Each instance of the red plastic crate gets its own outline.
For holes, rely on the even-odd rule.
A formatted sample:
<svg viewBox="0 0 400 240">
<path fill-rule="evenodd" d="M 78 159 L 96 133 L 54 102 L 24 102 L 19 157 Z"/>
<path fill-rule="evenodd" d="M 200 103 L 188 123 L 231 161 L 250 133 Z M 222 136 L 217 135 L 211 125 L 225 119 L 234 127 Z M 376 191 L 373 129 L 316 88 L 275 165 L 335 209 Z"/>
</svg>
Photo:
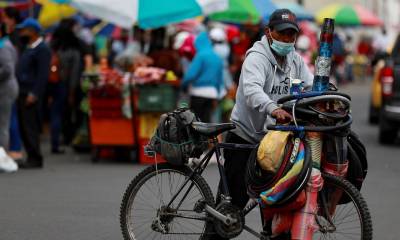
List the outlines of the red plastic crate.
<svg viewBox="0 0 400 240">
<path fill-rule="evenodd" d="M 148 144 L 150 140 L 148 139 L 139 139 L 138 142 L 138 151 L 139 163 L 142 164 L 154 164 L 156 163 L 156 159 L 154 157 L 150 157 L 144 154 L 144 147 Z M 166 162 L 160 154 L 156 154 L 157 162 L 158 163 L 162 163 Z"/>
<path fill-rule="evenodd" d="M 94 109 L 96 110 L 91 109 L 90 112 L 90 118 L 105 119 L 124 119 L 124 117 L 121 111 L 119 110 L 104 110 Z"/>
<path fill-rule="evenodd" d="M 93 145 L 107 145 L 111 146 L 115 145 L 120 146 L 132 146 L 135 144 L 134 131 L 133 121 L 131 119 L 117 118 L 111 119 L 93 118 L 89 118 L 90 136 L 90 140 Z"/>
<path fill-rule="evenodd" d="M 100 110 L 109 109 L 121 109 L 122 105 L 122 100 L 119 96 L 119 98 L 100 98 L 90 97 L 90 105 L 91 109 L 102 109 Z"/>
</svg>

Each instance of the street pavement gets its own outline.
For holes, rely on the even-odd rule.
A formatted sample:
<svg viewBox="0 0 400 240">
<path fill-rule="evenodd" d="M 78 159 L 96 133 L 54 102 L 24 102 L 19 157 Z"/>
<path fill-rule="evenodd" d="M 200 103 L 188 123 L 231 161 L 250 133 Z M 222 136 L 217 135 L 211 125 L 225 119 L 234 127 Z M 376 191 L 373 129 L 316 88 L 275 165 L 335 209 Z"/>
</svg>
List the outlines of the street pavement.
<svg viewBox="0 0 400 240">
<path fill-rule="evenodd" d="M 124 191 L 131 180 L 144 166 L 117 161 L 103 160 L 95 164 L 91 163 L 89 155 L 76 154 L 70 149 L 66 155 L 50 155 L 48 145 L 44 144 L 43 150 L 46 156 L 44 169 L 36 170 L 21 170 L 14 174 L 0 174 L 0 240 L 45 240 L 49 239 L 66 240 L 107 240 L 122 239 L 119 223 L 119 208 Z M 353 98 L 352 106 L 354 120 L 353 129 L 358 133 L 368 150 L 369 170 L 362 192 L 369 206 L 372 216 L 374 232 L 374 239 L 387 240 L 395 240 L 400 239 L 399 219 L 400 215 L 400 143 L 393 146 L 383 146 L 378 144 L 377 139 L 378 131 L 377 126 L 369 125 L 367 121 L 369 98 L 369 85 L 358 83 L 343 87 L 342 91 L 350 94 Z M 204 175 L 214 192 L 218 181 L 218 174 L 216 166 L 212 164 Z M 247 219 L 249 225 L 259 228 L 259 216 L 257 212 L 253 212 Z M 237 239 L 256 239 L 246 234 L 243 234 Z"/>
</svg>

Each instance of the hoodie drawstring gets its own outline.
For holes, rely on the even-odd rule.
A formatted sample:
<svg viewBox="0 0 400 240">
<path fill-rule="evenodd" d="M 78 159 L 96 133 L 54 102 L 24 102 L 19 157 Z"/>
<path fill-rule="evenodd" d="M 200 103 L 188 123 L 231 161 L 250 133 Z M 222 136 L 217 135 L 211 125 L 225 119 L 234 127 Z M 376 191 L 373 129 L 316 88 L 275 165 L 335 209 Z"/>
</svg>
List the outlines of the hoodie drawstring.
<svg viewBox="0 0 400 240">
<path fill-rule="evenodd" d="M 275 83 L 275 77 L 277 69 L 277 65 L 274 65 L 274 71 L 273 76 L 272 83 L 270 87 L 269 92 L 271 93 Z"/>
</svg>

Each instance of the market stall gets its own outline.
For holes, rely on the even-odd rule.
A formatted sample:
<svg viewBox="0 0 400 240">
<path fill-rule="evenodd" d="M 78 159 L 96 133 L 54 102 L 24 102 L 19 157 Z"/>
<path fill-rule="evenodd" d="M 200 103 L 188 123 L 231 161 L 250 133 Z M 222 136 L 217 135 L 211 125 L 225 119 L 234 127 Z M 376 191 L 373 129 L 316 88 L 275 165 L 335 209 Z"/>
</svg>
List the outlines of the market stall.
<svg viewBox="0 0 400 240">
<path fill-rule="evenodd" d="M 156 160 L 145 155 L 144 148 L 148 143 L 153 135 L 158 125 L 161 114 L 168 112 L 176 108 L 179 82 L 176 76 L 171 72 L 167 72 L 163 69 L 150 67 L 140 67 L 134 72 L 132 80 L 132 100 L 134 108 L 134 115 L 136 119 L 138 158 L 139 162 L 143 164 L 152 164 Z M 159 155 L 157 161 L 163 161 Z"/>
<path fill-rule="evenodd" d="M 92 150 L 92 160 L 97 161 L 104 156 L 107 149 L 122 149 L 133 153 L 135 161 L 144 164 L 153 163 L 155 159 L 147 157 L 144 153 L 144 147 L 146 146 L 158 125 L 159 117 L 164 113 L 175 109 L 177 101 L 179 82 L 175 74 L 160 68 L 150 67 L 138 67 L 133 73 L 127 72 L 120 72 L 112 68 L 104 66 L 93 73 L 88 73 L 83 76 L 88 88 L 87 95 L 88 137 Z"/>
<path fill-rule="evenodd" d="M 132 115 L 132 105 L 130 97 L 130 85 L 128 79 L 124 79 L 122 74 L 115 70 L 106 68 L 96 73 L 88 74 L 84 75 L 85 78 L 89 78 L 90 84 L 88 95 L 88 126 L 89 138 L 92 149 L 92 157 L 93 161 L 97 161 L 101 153 L 101 150 L 108 147 L 114 147 L 125 148 L 128 150 L 133 150 L 136 143 L 135 133 L 136 131 Z"/>
</svg>

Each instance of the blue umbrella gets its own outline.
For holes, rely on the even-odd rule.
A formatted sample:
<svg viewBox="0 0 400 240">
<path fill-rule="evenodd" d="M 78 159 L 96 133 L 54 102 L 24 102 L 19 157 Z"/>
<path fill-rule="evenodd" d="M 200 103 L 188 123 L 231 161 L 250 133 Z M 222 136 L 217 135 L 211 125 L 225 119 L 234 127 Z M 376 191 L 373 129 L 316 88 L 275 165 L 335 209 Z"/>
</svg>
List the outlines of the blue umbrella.
<svg viewBox="0 0 400 240">
<path fill-rule="evenodd" d="M 270 18 L 269 17 L 272 13 L 274 11 L 278 8 L 276 4 L 275 4 L 270 0 L 252 0 L 254 5 L 261 15 L 263 20 L 266 19 Z"/>
<path fill-rule="evenodd" d="M 296 3 L 286 2 L 281 2 L 276 5 L 280 8 L 284 8 L 288 9 L 294 13 L 299 21 L 305 20 L 314 21 L 314 15 L 308 11 L 302 6 Z"/>
</svg>

